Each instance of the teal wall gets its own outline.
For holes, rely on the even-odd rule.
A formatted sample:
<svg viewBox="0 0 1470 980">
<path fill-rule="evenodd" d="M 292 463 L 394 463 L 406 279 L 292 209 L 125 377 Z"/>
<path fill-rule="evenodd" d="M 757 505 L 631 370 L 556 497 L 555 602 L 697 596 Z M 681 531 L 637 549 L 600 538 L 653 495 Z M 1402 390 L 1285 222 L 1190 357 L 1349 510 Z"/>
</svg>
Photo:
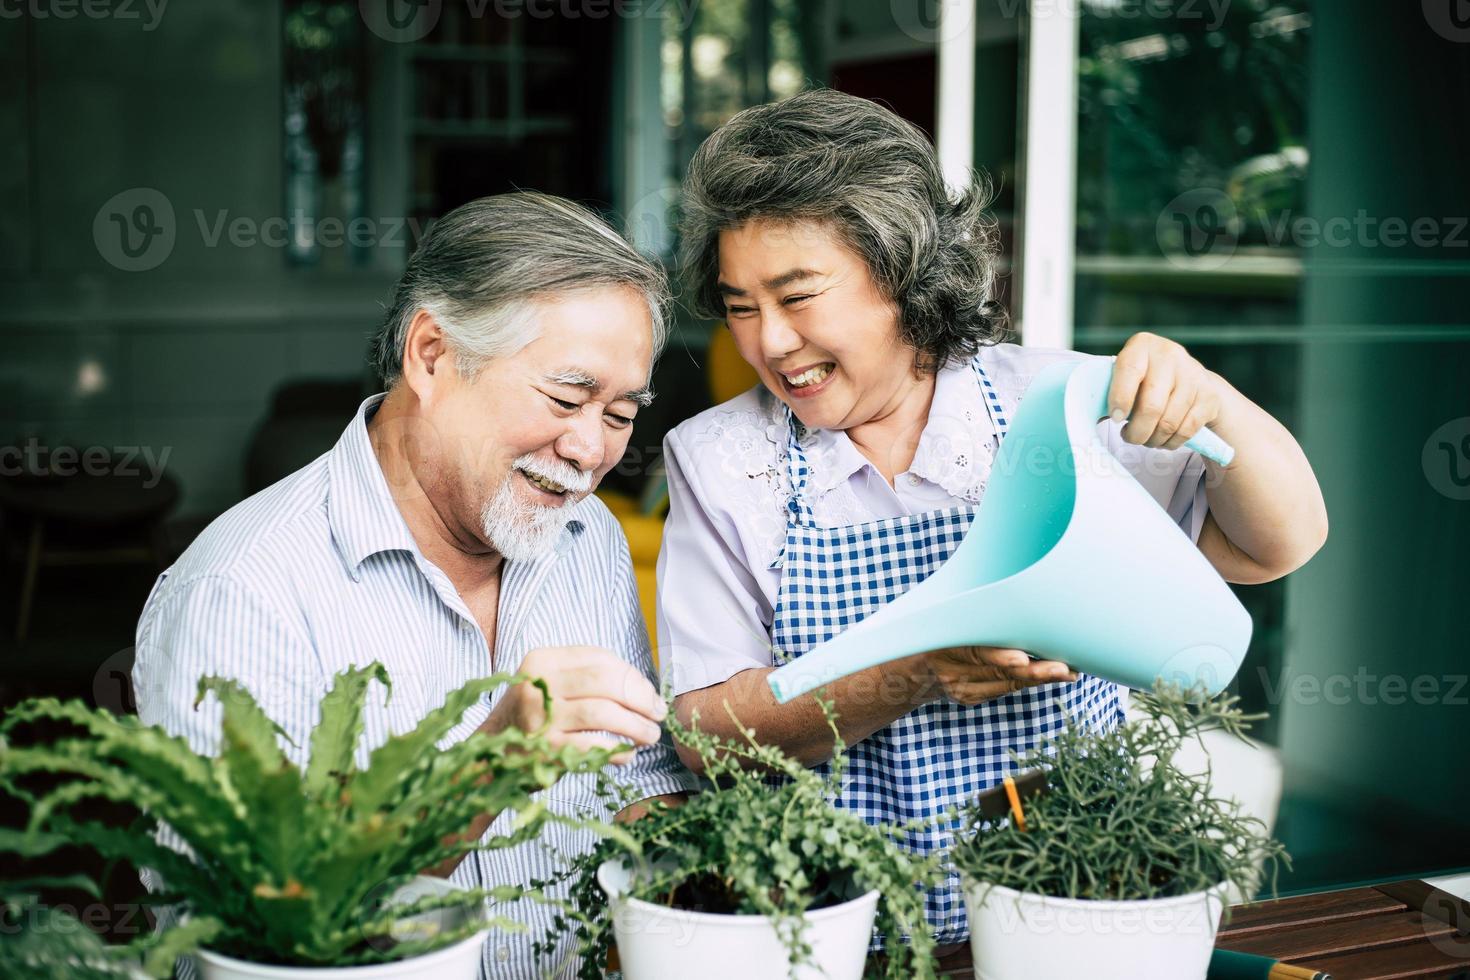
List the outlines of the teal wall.
<svg viewBox="0 0 1470 980">
<path fill-rule="evenodd" d="M 35 437 L 46 445 L 144 446 L 162 454 L 185 488 L 184 511 L 219 510 L 241 496 L 243 449 L 273 390 L 285 378 L 360 374 L 365 346 L 402 255 L 383 253 L 377 270 L 291 269 L 279 247 L 209 242 L 195 211 L 212 225 L 221 211 L 256 222 L 283 214 L 280 4 L 215 1 L 169 5 L 152 31 L 143 20 L 0 18 L 0 132 L 0 196 L 0 342 L 10 353 L 0 357 L 0 445 Z M 152 270 L 127 272 L 110 265 L 94 239 L 94 218 L 112 196 L 136 187 L 156 188 L 174 208 L 175 244 L 165 260 Z M 393 214 L 391 156 L 377 154 L 374 214 Z"/>
<path fill-rule="evenodd" d="M 1306 249 L 1305 320 L 1313 340 L 1301 350 L 1300 437 L 1322 483 L 1331 519 L 1330 539 L 1320 554 L 1289 581 L 1281 738 L 1289 785 L 1320 802 L 1321 821 L 1289 842 L 1305 861 L 1367 874 L 1470 865 L 1470 785 L 1463 766 L 1470 729 L 1470 645 L 1465 634 L 1470 581 L 1470 501 L 1447 494 L 1449 457 L 1431 449 L 1427 468 L 1423 450 L 1432 433 L 1459 418 L 1470 433 L 1470 332 L 1466 326 L 1470 230 L 1452 230 L 1470 211 L 1466 99 L 1470 78 L 1470 44 L 1436 35 L 1414 5 L 1338 0 L 1314 18 L 1309 208 L 1320 221 L 1335 216 L 1434 220 L 1446 240 L 1436 247 L 1386 246 L 1377 234 L 1354 235 L 1350 245 Z M 1345 674 L 1352 684 L 1334 683 L 1332 703 L 1313 686 Z"/>
</svg>

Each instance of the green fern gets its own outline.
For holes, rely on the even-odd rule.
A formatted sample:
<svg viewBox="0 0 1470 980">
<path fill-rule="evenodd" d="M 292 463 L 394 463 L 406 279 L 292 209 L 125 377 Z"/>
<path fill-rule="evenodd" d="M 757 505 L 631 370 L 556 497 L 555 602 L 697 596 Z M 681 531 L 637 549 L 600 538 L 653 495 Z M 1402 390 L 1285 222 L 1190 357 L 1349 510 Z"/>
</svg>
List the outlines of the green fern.
<svg viewBox="0 0 1470 980">
<path fill-rule="evenodd" d="M 612 752 L 552 748 L 542 733 L 478 732 L 444 750 L 437 745 L 481 697 L 503 685 L 528 681 L 540 689 L 548 718 L 553 705 L 543 681 L 501 674 L 471 681 L 452 693 L 412 731 L 391 737 L 371 753 L 366 769 L 355 764 L 366 695 L 373 680 L 391 689 L 385 668 L 376 664 L 338 674 L 323 701 L 303 771 L 282 751 L 282 732 L 241 684 L 212 676 L 199 681 L 198 698 L 213 693 L 222 704 L 222 735 L 217 757 L 200 756 L 181 737 L 79 703 L 37 698 L 15 707 L 0 725 L 0 786 L 30 804 L 29 840 L 66 840 L 159 872 L 168 890 L 146 900 L 153 904 L 180 904 L 189 926 L 174 939 L 153 939 L 152 958 L 171 960 L 184 946 L 207 939 L 211 949 L 254 962 L 314 966 L 359 964 L 404 958 L 451 944 L 490 925 L 514 928 L 516 924 L 482 914 L 485 904 L 536 895 L 531 889 L 506 886 L 384 907 L 382 900 L 415 875 L 483 846 L 460 837 L 476 816 L 517 811 L 514 830 L 489 845 L 506 846 L 532 839 L 549 819 L 583 827 L 588 823 L 553 814 L 531 798 L 566 773 L 599 771 Z M 462 926 L 428 938 L 399 943 L 392 938 L 410 916 L 450 905 L 473 911 Z M 92 797 L 135 805 L 143 815 L 133 827 L 120 828 L 77 817 L 74 805 Z M 23 745 L 13 744 L 16 730 L 38 724 L 68 732 Z M 187 846 L 187 855 L 154 839 L 162 825 Z"/>
</svg>

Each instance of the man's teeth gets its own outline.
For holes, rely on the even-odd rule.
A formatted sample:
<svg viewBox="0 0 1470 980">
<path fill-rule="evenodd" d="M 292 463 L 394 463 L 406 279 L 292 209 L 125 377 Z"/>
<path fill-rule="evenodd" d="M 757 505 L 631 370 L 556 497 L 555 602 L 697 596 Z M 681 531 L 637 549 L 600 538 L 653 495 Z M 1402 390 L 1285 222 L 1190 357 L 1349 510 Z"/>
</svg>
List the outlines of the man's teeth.
<svg viewBox="0 0 1470 980">
<path fill-rule="evenodd" d="M 833 364 L 824 364 L 808 370 L 798 375 L 787 377 L 788 384 L 794 388 L 806 387 L 824 380 L 833 370 Z"/>
<path fill-rule="evenodd" d="M 549 492 L 560 494 L 566 492 L 567 488 L 538 475 L 522 470 L 522 472 L 531 483 Z"/>
</svg>

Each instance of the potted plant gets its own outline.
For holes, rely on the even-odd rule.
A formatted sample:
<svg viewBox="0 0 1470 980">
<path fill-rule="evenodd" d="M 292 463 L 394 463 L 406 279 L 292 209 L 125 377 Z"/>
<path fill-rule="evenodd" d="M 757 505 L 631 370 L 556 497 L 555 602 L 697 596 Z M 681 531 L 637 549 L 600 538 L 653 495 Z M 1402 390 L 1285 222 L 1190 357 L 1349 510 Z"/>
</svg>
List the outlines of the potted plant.
<svg viewBox="0 0 1470 980">
<path fill-rule="evenodd" d="M 199 681 L 198 698 L 212 691 L 222 704 L 222 736 L 217 757 L 199 756 L 182 737 L 76 702 L 36 699 L 15 707 L 0 725 L 0 785 L 30 804 L 30 832 L 93 848 L 108 858 L 126 858 L 161 875 L 166 891 L 145 901 L 180 908 L 188 935 L 206 942 L 197 956 L 205 978 L 337 976 L 475 978 L 484 934 L 495 925 L 516 926 L 485 915 L 486 901 L 510 901 L 532 893 L 517 884 L 465 891 L 420 873 L 483 845 L 462 833 L 478 814 L 518 811 L 512 833 L 493 842 L 502 847 L 533 838 L 547 819 L 591 825 L 555 815 L 531 796 L 568 772 L 600 770 L 610 752 L 551 748 L 542 735 L 510 729 L 492 735 L 480 731 L 445 749 L 438 746 L 470 706 L 496 687 L 529 679 L 500 674 L 472 681 L 452 693 L 411 732 L 395 735 L 371 752 L 366 768 L 356 765 L 366 694 L 373 680 L 390 686 L 385 668 L 375 664 L 339 674 L 323 699 L 304 771 L 288 759 L 278 739 L 286 737 L 239 683 L 210 676 Z M 142 813 L 136 825 L 125 829 L 76 816 L 74 804 L 89 797 L 134 804 Z M 38 727 L 39 734 L 26 745 L 14 744 L 16 729 Z M 155 838 L 160 828 L 188 849 L 186 854 Z M 544 684 L 537 679 L 548 713 L 552 704 Z"/>
<path fill-rule="evenodd" d="M 95 899 L 102 897 L 96 883 L 83 874 L 64 875 L 21 875 L 0 881 L 0 977 L 65 977 L 69 980 L 162 980 L 172 976 L 176 957 L 191 951 L 199 941 L 209 939 L 216 925 L 205 919 L 167 932 L 151 933 L 126 945 L 110 945 L 68 911 L 39 902 L 41 889 L 62 889 L 82 892 Z M 43 859 L 69 843 L 65 838 L 49 834 L 27 834 L 8 828 L 0 828 L 0 853 L 13 854 L 22 859 Z"/>
<path fill-rule="evenodd" d="M 754 731 L 740 726 L 741 739 L 721 739 L 699 731 L 697 713 L 686 728 L 671 711 L 666 723 L 673 737 L 701 757 L 710 786 L 679 806 L 654 805 L 648 814 L 607 834 L 592 851 L 569 862 L 570 896 L 552 929 L 574 932 L 584 980 L 598 980 L 614 939 L 620 967 L 627 980 L 664 980 L 668 977 L 787 977 L 852 980 L 874 971 L 890 977 L 934 977 L 933 941 L 924 918 L 923 886 L 934 873 L 933 864 L 910 855 L 897 841 L 905 827 L 873 827 L 854 814 L 831 806 L 842 781 L 844 750 L 829 704 L 823 705 L 835 742 L 830 774 L 822 777 L 774 748 L 757 744 Z M 886 956 L 868 959 L 874 922 L 888 939 Z"/>
<path fill-rule="evenodd" d="M 1230 695 L 1204 701 L 1201 689 L 1188 691 L 1162 683 L 1137 699 L 1138 716 L 1106 733 L 1087 732 L 1073 723 L 1017 761 L 1021 769 L 1044 771 L 1046 789 L 1000 818 L 987 817 L 977 802 L 969 806 L 952 856 L 964 879 L 976 978 L 1046 976 L 1133 977 L 1146 976 L 1205 977 L 1229 884 L 1250 890 L 1263 863 L 1271 866 L 1273 889 L 1278 863 L 1290 859 L 1257 818 L 1242 815 L 1236 803 L 1211 795 L 1209 771 L 1187 774 L 1174 761 L 1183 743 L 1215 728 L 1239 737 L 1260 717 L 1243 715 Z"/>
</svg>

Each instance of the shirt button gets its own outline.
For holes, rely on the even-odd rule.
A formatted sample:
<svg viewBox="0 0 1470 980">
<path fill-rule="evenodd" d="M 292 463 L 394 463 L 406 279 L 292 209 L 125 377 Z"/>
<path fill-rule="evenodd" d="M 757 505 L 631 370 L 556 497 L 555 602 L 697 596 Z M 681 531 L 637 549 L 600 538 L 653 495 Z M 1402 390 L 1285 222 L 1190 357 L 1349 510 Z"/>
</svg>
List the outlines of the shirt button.
<svg viewBox="0 0 1470 980">
<path fill-rule="evenodd" d="M 916 487 L 921 483 L 921 478 L 915 474 L 911 474 L 907 476 L 907 481 L 910 486 Z"/>
<path fill-rule="evenodd" d="M 474 631 L 474 624 L 470 621 L 462 618 L 460 625 L 461 630 L 466 633 Z"/>
<path fill-rule="evenodd" d="M 511 952 L 507 946 L 499 946 L 496 951 L 496 960 L 502 963 L 508 961 Z"/>
</svg>

